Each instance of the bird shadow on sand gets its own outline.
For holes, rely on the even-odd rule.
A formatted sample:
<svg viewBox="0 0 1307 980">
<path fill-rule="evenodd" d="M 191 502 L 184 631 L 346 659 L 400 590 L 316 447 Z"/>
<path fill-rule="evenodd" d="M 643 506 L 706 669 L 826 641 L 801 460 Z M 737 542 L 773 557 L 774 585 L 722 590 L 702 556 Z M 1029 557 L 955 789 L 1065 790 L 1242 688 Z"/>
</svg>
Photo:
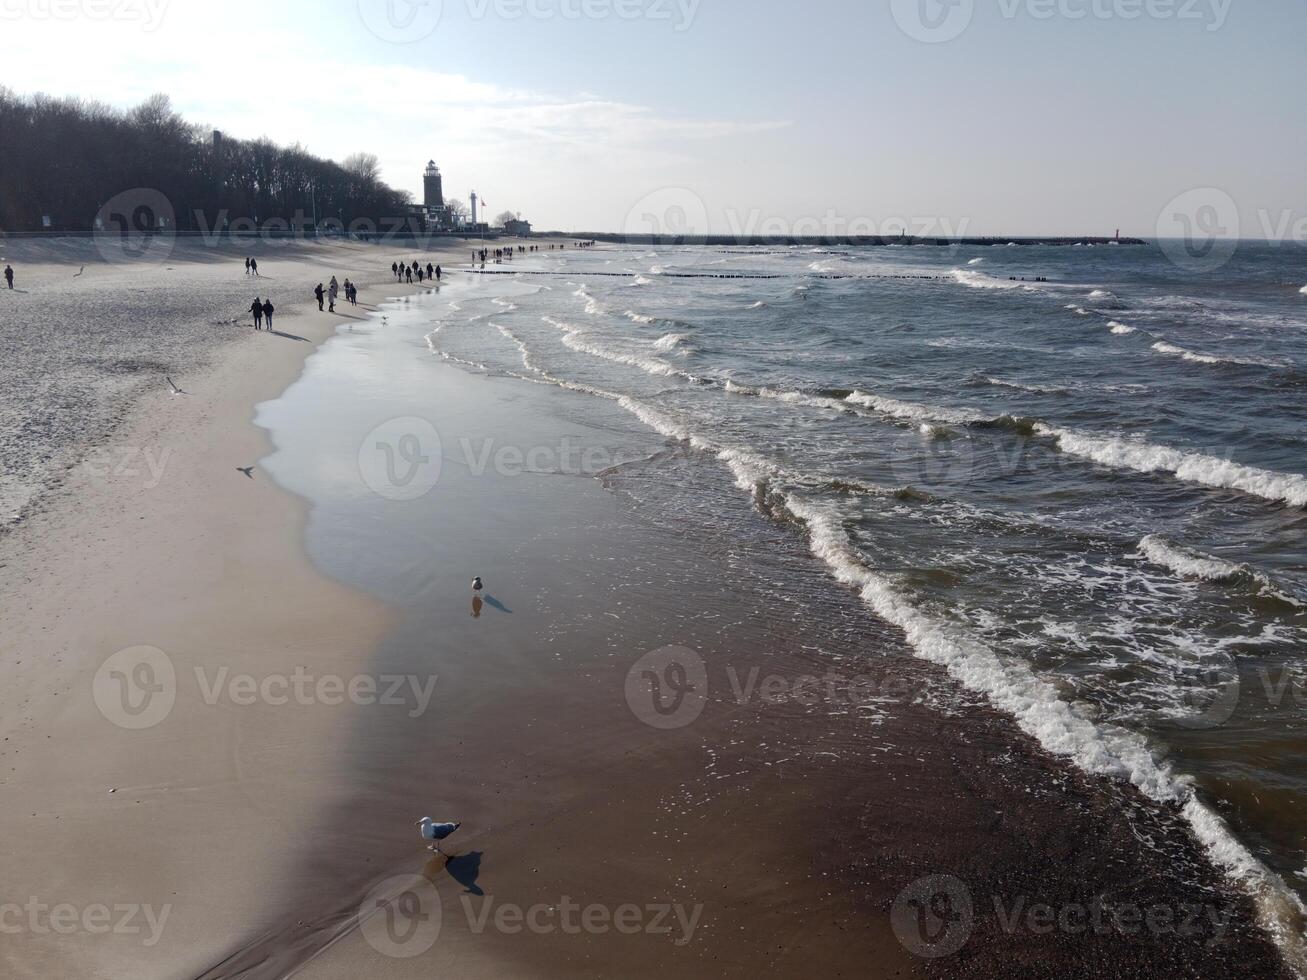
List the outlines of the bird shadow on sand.
<svg viewBox="0 0 1307 980">
<path fill-rule="evenodd" d="M 462 886 L 469 893 L 476 896 L 481 896 L 485 894 L 477 883 L 479 877 L 483 852 L 470 852 L 463 855 L 450 856 L 446 861 L 445 868 L 452 878 Z"/>
<path fill-rule="evenodd" d="M 484 599 L 485 604 L 496 610 L 506 614 L 513 614 L 511 609 L 507 607 L 499 600 L 491 596 L 486 595 Z"/>
</svg>

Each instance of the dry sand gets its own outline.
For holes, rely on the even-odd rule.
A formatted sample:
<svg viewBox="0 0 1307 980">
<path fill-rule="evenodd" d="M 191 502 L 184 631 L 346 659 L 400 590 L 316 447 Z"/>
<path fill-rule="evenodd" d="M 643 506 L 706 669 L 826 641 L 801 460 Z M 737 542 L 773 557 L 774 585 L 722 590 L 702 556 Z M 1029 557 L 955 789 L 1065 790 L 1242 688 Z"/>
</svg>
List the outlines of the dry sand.
<svg viewBox="0 0 1307 980">
<path fill-rule="evenodd" d="M 366 308 L 338 306 L 339 316 L 318 312 L 309 290 L 333 274 L 362 282 L 364 299 L 379 298 L 391 258 L 373 245 L 260 246 L 258 253 L 268 282 L 250 283 L 239 259 L 251 245 L 212 249 L 180 244 L 165 264 L 105 264 L 85 241 L 5 242 L 23 293 L 0 298 L 7 358 L 35 331 L 51 339 L 17 364 L 33 419 L 51 419 L 38 451 L 51 453 L 51 471 L 11 482 L 46 490 L 0 540 L 4 632 L 0 684 L 4 771 L 0 807 L 5 903 L 92 908 L 92 927 L 100 928 L 94 905 L 172 907 L 155 944 L 142 908 L 120 932 L 55 931 L 46 912 L 0 947 L 5 976 L 171 977 L 198 974 L 264 913 L 253 899 L 275 887 L 282 862 L 310 843 L 299 831 L 300 811 L 323 805 L 342 791 L 329 765 L 344 708 L 234 710 L 181 696 L 166 721 L 145 731 L 126 730 L 107 720 L 92 698 L 93 679 L 108 655 L 144 643 L 167 651 L 182 684 L 194 692 L 193 666 L 218 665 L 259 678 L 307 664 L 316 674 L 353 675 L 383 634 L 389 617 L 381 605 L 323 579 L 302 556 L 303 503 L 275 488 L 256 467 L 269 446 L 251 420 L 255 403 L 275 396 L 294 380 L 307 353 Z M 241 313 L 256 290 L 266 296 L 273 281 L 277 334 L 255 333 Z M 133 384 L 119 384 L 116 366 L 131 359 Z M 165 372 L 187 393 L 172 395 Z"/>
</svg>

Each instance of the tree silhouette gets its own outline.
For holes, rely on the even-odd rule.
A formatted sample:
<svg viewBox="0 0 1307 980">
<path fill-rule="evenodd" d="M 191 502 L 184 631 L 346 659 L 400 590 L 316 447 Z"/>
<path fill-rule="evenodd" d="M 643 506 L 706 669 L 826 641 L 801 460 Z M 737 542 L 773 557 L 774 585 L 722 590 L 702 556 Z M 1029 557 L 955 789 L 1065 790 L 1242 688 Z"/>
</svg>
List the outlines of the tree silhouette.
<svg viewBox="0 0 1307 980">
<path fill-rule="evenodd" d="M 166 95 L 156 94 L 126 113 L 94 101 L 37 94 L 24 98 L 0 86 L 0 230 L 29 231 L 43 228 L 42 217 L 49 214 L 54 230 L 93 231 L 103 206 L 118 195 L 144 187 L 160 194 L 172 205 L 178 230 L 208 231 L 247 222 L 296 221 L 305 225 L 314 215 L 347 225 L 362 218 L 380 225 L 405 218 L 411 197 L 380 182 L 375 154 L 355 153 L 343 165 L 311 155 L 302 146 L 281 147 L 266 139 L 248 140 L 220 137 L 178 116 Z"/>
</svg>

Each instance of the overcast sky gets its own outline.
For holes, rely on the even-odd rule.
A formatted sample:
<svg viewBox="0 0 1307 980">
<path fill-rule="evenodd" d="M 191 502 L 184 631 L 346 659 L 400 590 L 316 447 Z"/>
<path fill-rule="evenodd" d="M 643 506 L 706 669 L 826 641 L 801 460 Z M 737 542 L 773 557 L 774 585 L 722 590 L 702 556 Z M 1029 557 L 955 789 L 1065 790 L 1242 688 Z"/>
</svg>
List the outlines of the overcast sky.
<svg viewBox="0 0 1307 980">
<path fill-rule="evenodd" d="M 1307 2 L 1296 0 L 432 0 L 0 0 L 0 83 L 18 91 L 84 95 L 125 107 L 161 90 L 187 118 L 242 137 L 265 136 L 338 159 L 359 149 L 378 153 L 388 183 L 420 193 L 422 166 L 434 156 L 451 195 L 479 191 L 493 212 L 515 209 L 544 229 L 876 233 L 902 224 L 927 234 L 1154 234 L 1175 197 L 1198 187 L 1226 228 L 1251 238 L 1307 220 L 1305 93 L 1307 89 Z"/>
</svg>

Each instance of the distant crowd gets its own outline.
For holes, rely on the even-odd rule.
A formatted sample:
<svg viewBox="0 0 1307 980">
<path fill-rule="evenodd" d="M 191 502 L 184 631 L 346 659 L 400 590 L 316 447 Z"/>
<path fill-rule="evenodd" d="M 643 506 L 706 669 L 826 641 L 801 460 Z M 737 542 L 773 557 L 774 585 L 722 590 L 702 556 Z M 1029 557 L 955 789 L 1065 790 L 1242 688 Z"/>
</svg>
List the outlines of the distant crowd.
<svg viewBox="0 0 1307 980">
<path fill-rule="evenodd" d="M 433 266 L 429 261 L 424 268 L 419 262 L 415 261 L 410 264 L 392 263 L 392 273 L 398 281 L 410 284 L 416 279 L 419 284 L 430 281 L 439 283 L 443 277 L 443 271 L 439 265 Z"/>
</svg>

